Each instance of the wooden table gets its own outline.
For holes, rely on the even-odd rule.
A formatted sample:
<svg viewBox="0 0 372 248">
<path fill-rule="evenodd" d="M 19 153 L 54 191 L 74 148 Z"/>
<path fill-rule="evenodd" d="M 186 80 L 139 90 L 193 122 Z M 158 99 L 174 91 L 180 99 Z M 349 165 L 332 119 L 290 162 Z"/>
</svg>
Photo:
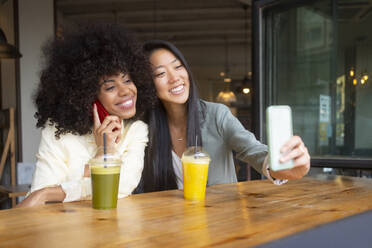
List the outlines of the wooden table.
<svg viewBox="0 0 372 248">
<path fill-rule="evenodd" d="M 176 190 L 136 195 L 119 200 L 117 210 L 92 210 L 90 201 L 60 204 L 49 204 L 44 206 L 0 211 L 0 247 L 151 247 L 200 247 L 209 246 L 232 247 L 243 247 L 254 246 L 340 219 L 368 210 L 372 208 L 372 180 L 363 178 L 321 176 L 316 178 L 306 178 L 296 181 L 292 181 L 282 186 L 275 186 L 266 180 L 214 186 L 207 188 L 207 198 L 204 206 L 183 200 L 183 191 Z"/>
</svg>

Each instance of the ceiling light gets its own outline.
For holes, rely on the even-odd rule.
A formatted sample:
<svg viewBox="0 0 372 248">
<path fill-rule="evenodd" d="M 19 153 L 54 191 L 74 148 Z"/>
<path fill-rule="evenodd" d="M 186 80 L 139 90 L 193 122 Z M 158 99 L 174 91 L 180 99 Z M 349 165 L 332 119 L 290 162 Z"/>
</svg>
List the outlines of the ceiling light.
<svg viewBox="0 0 372 248">
<path fill-rule="evenodd" d="M 350 77 L 353 77 L 355 74 L 354 70 L 352 67 L 349 72 Z"/>
<path fill-rule="evenodd" d="M 249 94 L 250 90 L 249 88 L 243 88 L 242 91 L 244 94 Z"/>
<path fill-rule="evenodd" d="M 236 96 L 235 95 L 232 91 L 220 91 L 216 99 L 219 102 L 227 104 L 234 102 L 238 101 L 237 100 Z"/>
</svg>

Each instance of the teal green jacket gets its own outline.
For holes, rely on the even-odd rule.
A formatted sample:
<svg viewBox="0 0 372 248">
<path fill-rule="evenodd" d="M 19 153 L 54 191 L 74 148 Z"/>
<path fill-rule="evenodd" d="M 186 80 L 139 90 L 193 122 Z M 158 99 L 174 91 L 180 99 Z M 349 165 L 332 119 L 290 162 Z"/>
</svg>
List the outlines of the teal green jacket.
<svg viewBox="0 0 372 248">
<path fill-rule="evenodd" d="M 211 159 L 208 176 L 208 185 L 233 183 L 237 182 L 232 150 L 235 151 L 238 159 L 247 163 L 260 173 L 262 173 L 262 165 L 267 153 L 267 146 L 261 143 L 255 138 L 254 134 L 246 130 L 235 116 L 231 112 L 228 107 L 222 104 L 203 101 L 201 101 L 205 106 L 204 120 L 201 123 L 201 127 L 203 147 L 209 154 Z"/>
</svg>

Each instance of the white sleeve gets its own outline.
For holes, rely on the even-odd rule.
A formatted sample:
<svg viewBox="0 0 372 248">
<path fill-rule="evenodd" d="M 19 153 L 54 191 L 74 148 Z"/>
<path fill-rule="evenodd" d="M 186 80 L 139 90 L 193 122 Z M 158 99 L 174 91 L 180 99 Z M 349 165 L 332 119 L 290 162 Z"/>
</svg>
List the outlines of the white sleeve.
<svg viewBox="0 0 372 248">
<path fill-rule="evenodd" d="M 72 175 L 71 166 L 69 163 L 70 158 L 67 150 L 63 142 L 63 138 L 57 139 L 54 137 L 56 128 L 47 125 L 42 131 L 38 154 L 36 153 L 37 161 L 30 192 L 32 192 L 46 187 L 61 186 L 66 195 L 64 202 L 75 201 L 87 197 L 91 194 L 90 183 L 90 179 L 75 175 Z"/>
<path fill-rule="evenodd" d="M 146 124 L 141 121 L 137 121 L 132 124 L 125 137 L 127 145 L 121 156 L 123 163 L 121 170 L 120 176 L 119 193 L 118 197 L 122 198 L 130 195 L 137 186 L 141 178 L 144 162 L 144 156 L 145 148 L 147 144 L 148 140 L 148 128 Z"/>
<path fill-rule="evenodd" d="M 82 179 L 78 180 L 72 180 L 64 182 L 63 181 L 60 185 L 65 193 L 67 195 L 66 196 L 63 202 L 68 202 L 82 200 L 86 200 L 91 199 L 91 178 L 86 177 L 82 177 Z"/>
</svg>

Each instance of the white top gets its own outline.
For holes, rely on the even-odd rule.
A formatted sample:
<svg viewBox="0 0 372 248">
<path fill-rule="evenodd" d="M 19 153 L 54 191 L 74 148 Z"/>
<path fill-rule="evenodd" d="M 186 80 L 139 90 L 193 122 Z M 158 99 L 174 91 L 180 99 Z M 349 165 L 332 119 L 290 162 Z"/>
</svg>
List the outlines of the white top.
<svg viewBox="0 0 372 248">
<path fill-rule="evenodd" d="M 86 199 L 91 199 L 91 182 L 90 178 L 84 177 L 84 169 L 89 160 L 95 156 L 97 147 L 93 133 L 81 136 L 68 133 L 60 136 L 60 140 L 55 138 L 55 134 L 56 128 L 47 124 L 42 131 L 38 154 L 36 154 L 37 161 L 32 183 L 30 193 L 42 188 L 60 185 L 66 194 L 64 202 L 76 201 Z M 140 180 L 143 168 L 144 158 L 144 150 L 148 141 L 148 128 L 146 124 L 141 121 L 136 121 L 132 123 L 122 123 L 122 137 L 116 148 L 118 154 L 123 161 L 120 176 L 119 192 L 118 197 L 121 198 L 130 195 L 137 186 Z"/>
<path fill-rule="evenodd" d="M 172 150 L 172 163 L 174 171 L 175 172 L 178 189 L 183 189 L 183 177 L 182 162 L 181 160 L 176 153 Z"/>
</svg>

